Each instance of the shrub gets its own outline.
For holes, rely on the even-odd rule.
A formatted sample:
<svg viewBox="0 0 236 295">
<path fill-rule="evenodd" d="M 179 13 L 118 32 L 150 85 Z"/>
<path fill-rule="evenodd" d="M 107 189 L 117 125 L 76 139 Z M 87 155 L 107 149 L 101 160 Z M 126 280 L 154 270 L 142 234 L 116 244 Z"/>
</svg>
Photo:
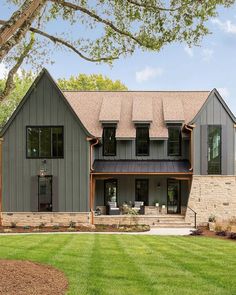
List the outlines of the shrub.
<svg viewBox="0 0 236 295">
<path fill-rule="evenodd" d="M 229 238 L 232 239 L 236 240 L 236 232 L 233 232 L 229 234 Z"/>
<path fill-rule="evenodd" d="M 221 232 L 222 230 L 222 226 L 220 224 L 216 224 L 215 227 L 215 232 Z"/>
<path fill-rule="evenodd" d="M 40 229 L 45 227 L 46 224 L 42 222 L 42 223 L 39 224 L 39 227 Z"/>
<path fill-rule="evenodd" d="M 200 229 L 195 229 L 197 230 L 192 230 L 190 235 L 195 236 L 199 236 L 203 234 L 203 231 Z"/>
<path fill-rule="evenodd" d="M 59 225 L 53 225 L 53 227 L 52 227 L 54 230 L 58 230 L 59 229 Z"/>
<path fill-rule="evenodd" d="M 72 221 L 70 221 L 69 224 L 69 228 L 75 228 L 76 226 L 76 222 Z"/>
<path fill-rule="evenodd" d="M 227 231 L 223 230 L 221 231 L 216 231 L 216 235 L 221 236 L 227 236 Z"/>
<path fill-rule="evenodd" d="M 216 220 L 216 219 L 215 215 L 210 215 L 208 219 L 209 222 L 215 222 Z"/>
<path fill-rule="evenodd" d="M 10 228 L 11 227 L 12 228 L 16 228 L 17 224 L 16 222 L 11 222 Z"/>
<path fill-rule="evenodd" d="M 22 227 L 24 228 L 22 229 L 27 230 L 31 228 L 29 227 L 31 226 L 27 225 Z"/>
</svg>

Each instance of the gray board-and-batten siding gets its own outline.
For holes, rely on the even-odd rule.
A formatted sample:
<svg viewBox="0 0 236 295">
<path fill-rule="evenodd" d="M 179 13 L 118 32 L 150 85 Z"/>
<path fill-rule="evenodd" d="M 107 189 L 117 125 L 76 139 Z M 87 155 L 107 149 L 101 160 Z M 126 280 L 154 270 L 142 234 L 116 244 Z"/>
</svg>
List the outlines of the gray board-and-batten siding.
<svg viewBox="0 0 236 295">
<path fill-rule="evenodd" d="M 222 125 L 222 143 L 221 147 L 222 157 L 222 175 L 235 175 L 235 129 L 234 125 L 235 123 L 235 119 L 220 96 L 216 91 L 212 91 L 209 97 L 204 105 L 195 118 L 192 122 L 196 125 L 193 132 L 193 141 L 194 145 L 193 149 L 194 153 L 194 169 L 193 173 L 196 175 L 207 175 L 208 143 L 208 134 L 207 130 L 209 125 Z"/>
<path fill-rule="evenodd" d="M 3 211 L 8 212 L 26 212 L 38 210 L 38 176 L 40 168 L 42 165 L 42 159 L 26 159 L 26 126 L 33 125 L 53 125 L 64 126 L 64 159 L 47 159 L 47 174 L 53 175 L 53 194 L 52 198 L 53 206 L 53 211 L 68 212 L 89 212 L 88 198 L 89 192 L 89 143 L 86 139 L 87 136 L 82 126 L 65 101 L 57 87 L 47 73 L 41 75 L 22 107 L 10 124 L 3 135 L 4 140 L 3 147 Z"/>
</svg>

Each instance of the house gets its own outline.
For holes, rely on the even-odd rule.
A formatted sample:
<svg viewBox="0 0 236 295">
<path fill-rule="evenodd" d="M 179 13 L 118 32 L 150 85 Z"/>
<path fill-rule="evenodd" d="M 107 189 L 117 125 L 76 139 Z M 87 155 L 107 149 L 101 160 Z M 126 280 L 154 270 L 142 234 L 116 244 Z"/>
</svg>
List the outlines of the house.
<svg viewBox="0 0 236 295">
<path fill-rule="evenodd" d="M 216 89 L 210 91 L 124 91 L 120 92 L 92 91 L 61 91 L 45 68 L 37 78 L 1 132 L 0 183 L 0 197 L 1 223 L 7 225 L 15 221 L 18 225 L 61 224 L 67 224 L 71 221 L 83 223 L 121 224 L 131 222 L 133 217 L 121 213 L 121 209 L 131 208 L 133 204 L 137 205 L 139 213 L 134 222 L 160 225 L 166 222 L 182 224 L 194 224 L 195 216 L 198 224 L 206 222 L 212 213 L 219 218 L 230 218 L 236 215 L 235 137 L 236 119 Z M 107 204 L 110 204 L 110 215 L 107 211 Z"/>
</svg>

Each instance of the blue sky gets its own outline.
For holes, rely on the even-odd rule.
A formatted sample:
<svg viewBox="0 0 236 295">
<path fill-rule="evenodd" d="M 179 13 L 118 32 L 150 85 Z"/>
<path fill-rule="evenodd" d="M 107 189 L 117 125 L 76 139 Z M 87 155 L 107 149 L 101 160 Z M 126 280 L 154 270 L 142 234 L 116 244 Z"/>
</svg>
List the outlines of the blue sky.
<svg viewBox="0 0 236 295">
<path fill-rule="evenodd" d="M 183 44 L 172 44 L 165 47 L 159 52 L 144 52 L 137 50 L 133 56 L 126 58 L 122 58 L 114 63 L 112 67 L 103 64 L 99 65 L 87 62 L 82 60 L 76 55 L 68 51 L 56 51 L 53 55 L 54 65 L 44 65 L 56 79 L 60 77 L 67 77 L 83 73 L 89 74 L 94 73 L 101 73 L 113 79 L 118 79 L 125 83 L 130 90 L 209 90 L 216 88 L 220 91 L 223 97 L 236 115 L 236 4 L 228 9 L 219 9 L 219 15 L 216 19 L 209 21 L 208 25 L 212 33 L 203 39 L 201 46 L 197 47 L 189 48 Z M 1 5 L 0 18 L 5 20 L 9 15 L 11 11 L 7 8 L 6 1 L 0 0 Z M 56 30 L 55 23 L 50 30 Z M 3 64 L 0 69 L 0 76 L 3 67 Z"/>
</svg>

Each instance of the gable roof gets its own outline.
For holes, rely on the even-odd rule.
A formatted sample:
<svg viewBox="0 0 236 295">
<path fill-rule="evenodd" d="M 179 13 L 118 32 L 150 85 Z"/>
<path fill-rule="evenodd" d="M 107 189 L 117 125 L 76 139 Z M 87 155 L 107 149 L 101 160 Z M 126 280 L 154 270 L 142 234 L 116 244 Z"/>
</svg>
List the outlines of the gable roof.
<svg viewBox="0 0 236 295">
<path fill-rule="evenodd" d="M 24 105 L 31 94 L 36 88 L 38 84 L 44 75 L 48 78 L 57 91 L 59 95 L 63 100 L 66 104 L 72 113 L 79 122 L 79 123 L 84 131 L 87 135 L 92 137 L 92 136 L 84 126 L 75 112 L 71 106 L 66 99 L 64 95 L 60 89 L 57 84 L 49 73 L 45 68 L 43 68 L 39 75 L 36 78 L 27 92 L 13 113 L 0 132 L 0 137 L 2 137 L 5 133 L 13 121 Z"/>
<path fill-rule="evenodd" d="M 136 131 L 134 121 L 145 122 L 150 122 L 150 130 L 149 134 L 151 139 L 168 139 L 168 131 L 164 117 L 163 104 L 165 109 L 165 115 L 169 122 L 182 122 L 188 124 L 196 115 L 209 96 L 210 91 L 118 91 L 114 92 L 106 91 L 63 91 L 64 94 L 67 100 L 88 131 L 96 137 L 102 137 L 102 125 L 99 121 L 100 117 L 101 109 L 103 114 L 112 112 L 113 114 L 112 105 L 108 104 L 104 110 L 104 101 L 120 101 L 120 114 L 116 132 L 116 137 L 122 139 L 136 138 Z"/>
</svg>

